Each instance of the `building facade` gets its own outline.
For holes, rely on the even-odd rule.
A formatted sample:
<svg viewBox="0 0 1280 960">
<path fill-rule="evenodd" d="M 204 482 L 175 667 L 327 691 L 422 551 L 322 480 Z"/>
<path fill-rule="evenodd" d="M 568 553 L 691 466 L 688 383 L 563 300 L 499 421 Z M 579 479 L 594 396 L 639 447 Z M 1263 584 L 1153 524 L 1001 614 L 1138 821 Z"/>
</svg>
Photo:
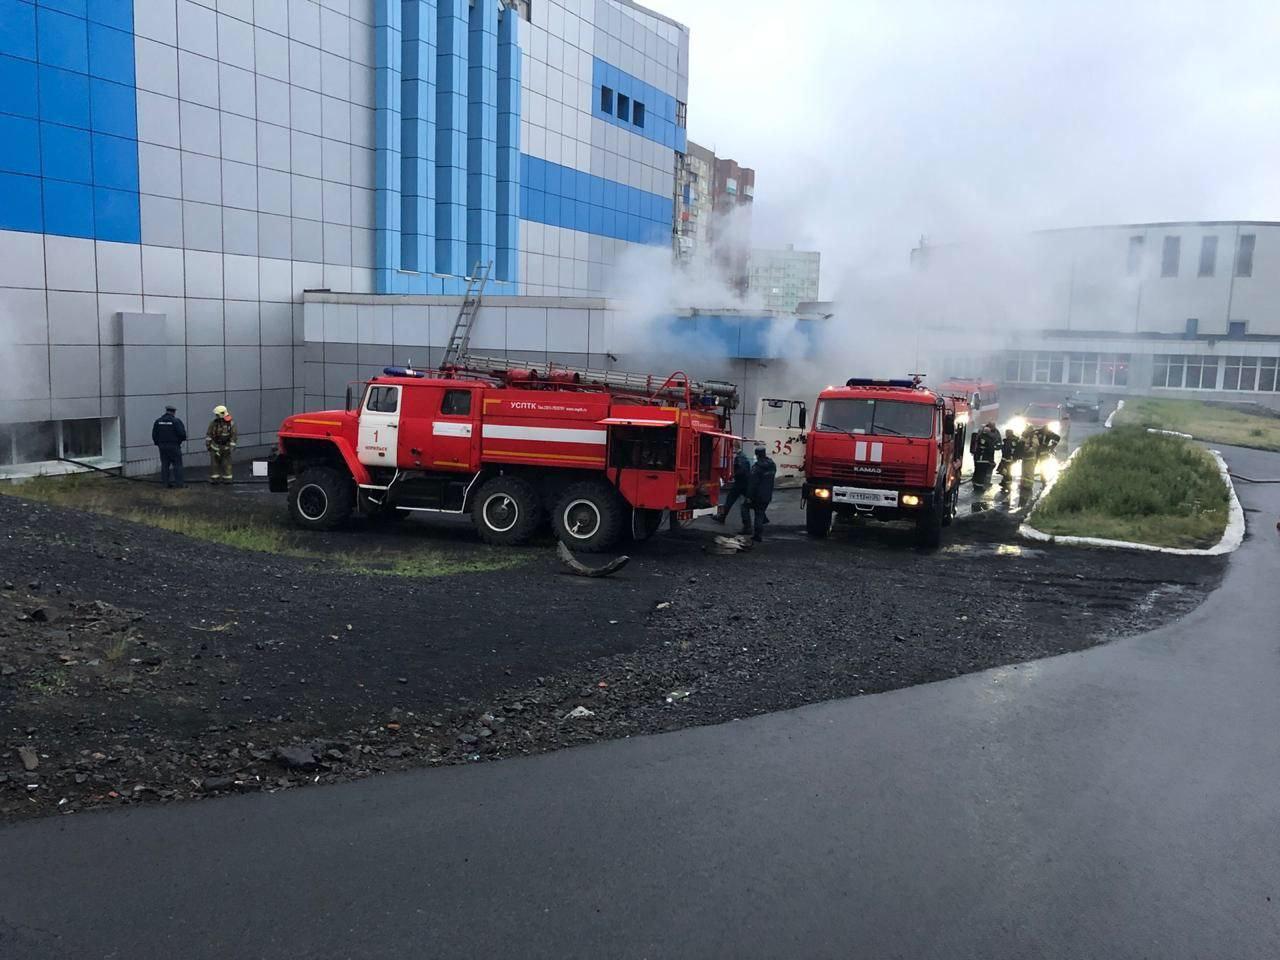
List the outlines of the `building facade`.
<svg viewBox="0 0 1280 960">
<path fill-rule="evenodd" d="M 149 425 L 170 401 L 199 436 L 215 403 L 231 406 L 246 450 L 270 442 L 283 416 L 302 407 L 307 390 L 303 292 L 324 289 L 374 296 L 459 294 L 477 264 L 491 264 L 489 293 L 507 296 L 598 296 L 614 263 L 634 246 L 672 246 L 678 156 L 685 150 L 688 32 L 682 25 L 621 0 L 3 0 L 0 20 L 0 470 L 60 456 L 144 465 L 153 458 Z"/>
<path fill-rule="evenodd" d="M 1050 231 L 1029 236 L 1021 256 L 1001 259 L 991 282 L 1022 288 L 1013 300 L 1022 306 L 1008 317 L 1007 331 L 986 326 L 974 338 L 999 345 L 945 360 L 951 373 L 991 375 L 1005 382 L 1058 393 L 1076 390 L 1254 402 L 1280 408 L 1280 224 L 1255 220 L 1134 224 Z M 945 247 L 917 249 L 912 260 L 921 269 L 946 271 L 949 260 L 962 255 Z"/>
<path fill-rule="evenodd" d="M 819 295 L 820 253 L 815 251 L 796 251 L 793 245 L 789 244 L 782 250 L 752 249 L 748 263 L 748 293 L 752 300 L 761 303 L 768 309 L 789 312 L 796 311 L 800 303 L 816 301 Z"/>
<path fill-rule="evenodd" d="M 747 290 L 747 265 L 750 247 L 751 213 L 755 189 L 755 170 L 740 166 L 735 160 L 716 156 L 712 150 L 690 141 L 678 167 L 676 251 L 679 260 L 687 265 L 713 266 L 724 274 L 730 286 L 742 293 Z"/>
</svg>

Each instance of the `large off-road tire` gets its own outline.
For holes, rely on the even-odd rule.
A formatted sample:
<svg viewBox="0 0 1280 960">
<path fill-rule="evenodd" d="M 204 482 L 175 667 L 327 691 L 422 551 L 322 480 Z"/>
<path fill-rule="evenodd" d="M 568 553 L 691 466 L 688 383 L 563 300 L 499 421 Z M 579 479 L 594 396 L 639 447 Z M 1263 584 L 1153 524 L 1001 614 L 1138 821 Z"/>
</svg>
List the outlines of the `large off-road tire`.
<svg viewBox="0 0 1280 960">
<path fill-rule="evenodd" d="M 355 497 L 355 485 L 350 475 L 333 467 L 315 466 L 304 469 L 288 488 L 288 505 L 291 517 L 295 524 L 306 529 L 319 530 L 331 530 L 344 524 L 352 514 Z"/>
<path fill-rule="evenodd" d="M 935 498 L 935 505 L 919 515 L 916 522 L 916 541 L 922 547 L 935 548 L 941 546 L 942 536 L 943 519 L 947 507 L 939 500 Z"/>
<path fill-rule="evenodd" d="M 941 525 L 945 527 L 950 526 L 958 510 L 958 506 L 959 484 L 945 497 L 945 506 L 941 521 Z"/>
<path fill-rule="evenodd" d="M 516 545 L 528 542 L 536 533 L 542 518 L 542 509 L 534 486 L 517 476 L 498 476 L 486 482 L 477 493 L 472 508 L 473 522 L 482 540 L 492 545 Z"/>
<path fill-rule="evenodd" d="M 832 523 L 832 509 L 829 504 L 825 504 L 811 497 L 806 503 L 806 530 L 809 535 L 818 538 L 824 538 L 829 534 Z"/>
<path fill-rule="evenodd" d="M 553 528 L 556 536 L 572 550 L 591 553 L 606 551 L 618 543 L 627 526 L 627 508 L 613 486 L 597 481 L 583 481 L 571 484 L 562 491 L 555 503 L 552 513 Z"/>
</svg>

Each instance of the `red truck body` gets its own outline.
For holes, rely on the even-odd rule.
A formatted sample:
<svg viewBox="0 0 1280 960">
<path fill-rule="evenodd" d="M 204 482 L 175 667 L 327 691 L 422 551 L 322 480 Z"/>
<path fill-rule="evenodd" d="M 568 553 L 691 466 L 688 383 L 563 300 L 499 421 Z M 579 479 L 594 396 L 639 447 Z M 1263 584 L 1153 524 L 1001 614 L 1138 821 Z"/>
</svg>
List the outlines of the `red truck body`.
<svg viewBox="0 0 1280 960">
<path fill-rule="evenodd" d="M 716 508 L 721 482 L 731 471 L 728 414 L 737 398 L 731 385 L 715 383 L 713 393 L 679 375 L 624 389 L 567 371 L 494 370 L 483 376 L 465 370 L 431 375 L 391 368 L 365 384 L 356 408 L 299 414 L 285 419 L 268 473 L 273 491 L 288 492 L 292 518 L 303 527 L 328 528 L 343 522 L 355 511 L 394 517 L 412 512 L 470 514 L 482 538 L 491 543 L 520 543 L 530 538 L 548 517 L 557 535 L 577 550 L 604 550 L 628 532 L 645 537 L 656 529 L 665 510 L 684 518 Z"/>
<path fill-rule="evenodd" d="M 889 521 L 914 521 L 922 543 L 937 545 L 943 528 L 954 518 L 964 455 L 968 408 L 967 400 L 927 390 L 916 380 L 850 380 L 844 387 L 831 387 L 821 393 L 806 436 L 804 496 L 808 531 L 815 536 L 827 535 L 834 515 Z"/>
</svg>

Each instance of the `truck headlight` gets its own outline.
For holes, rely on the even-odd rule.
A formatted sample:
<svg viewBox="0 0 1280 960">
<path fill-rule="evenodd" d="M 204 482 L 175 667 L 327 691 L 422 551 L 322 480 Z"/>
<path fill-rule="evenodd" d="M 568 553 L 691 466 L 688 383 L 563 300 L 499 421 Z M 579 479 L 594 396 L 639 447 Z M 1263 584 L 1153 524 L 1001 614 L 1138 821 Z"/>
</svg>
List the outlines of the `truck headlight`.
<svg viewBox="0 0 1280 960">
<path fill-rule="evenodd" d="M 819 499 L 830 499 L 831 495 L 831 490 L 827 488 L 816 488 L 812 490 L 812 495 Z"/>
<path fill-rule="evenodd" d="M 1061 421 L 1055 420 L 1048 423 L 1048 428 L 1051 432 L 1060 434 L 1061 430 Z"/>
<path fill-rule="evenodd" d="M 921 497 L 913 494 L 904 494 L 901 498 L 902 505 L 908 507 L 915 507 L 921 505 Z"/>
<path fill-rule="evenodd" d="M 1025 418 L 1021 416 L 1015 416 L 1005 423 L 1005 430 L 1011 430 L 1015 435 L 1019 435 L 1026 429 L 1027 423 Z"/>
</svg>

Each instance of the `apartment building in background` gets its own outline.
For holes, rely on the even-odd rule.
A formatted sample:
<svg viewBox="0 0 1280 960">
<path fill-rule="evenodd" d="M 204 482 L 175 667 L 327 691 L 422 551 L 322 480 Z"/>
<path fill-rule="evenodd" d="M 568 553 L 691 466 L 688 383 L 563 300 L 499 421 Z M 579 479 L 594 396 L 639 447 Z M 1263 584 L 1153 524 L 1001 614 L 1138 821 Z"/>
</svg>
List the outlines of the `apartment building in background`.
<svg viewBox="0 0 1280 960">
<path fill-rule="evenodd" d="M 752 302 L 758 302 L 768 309 L 794 313 L 801 303 L 816 301 L 819 295 L 820 253 L 815 251 L 797 251 L 791 243 L 781 249 L 751 249 L 748 265 L 748 293 Z"/>
</svg>

